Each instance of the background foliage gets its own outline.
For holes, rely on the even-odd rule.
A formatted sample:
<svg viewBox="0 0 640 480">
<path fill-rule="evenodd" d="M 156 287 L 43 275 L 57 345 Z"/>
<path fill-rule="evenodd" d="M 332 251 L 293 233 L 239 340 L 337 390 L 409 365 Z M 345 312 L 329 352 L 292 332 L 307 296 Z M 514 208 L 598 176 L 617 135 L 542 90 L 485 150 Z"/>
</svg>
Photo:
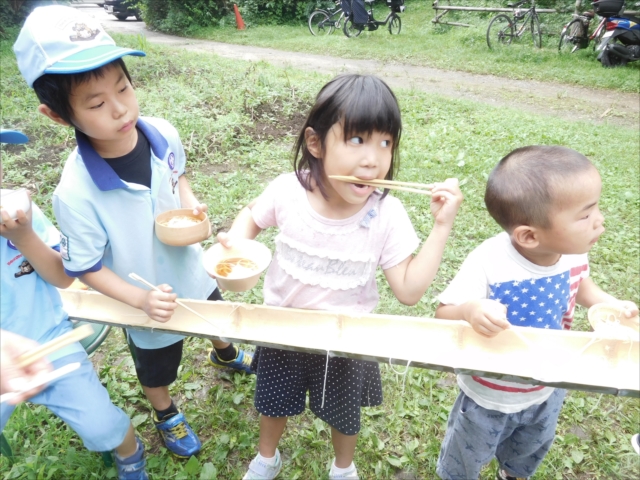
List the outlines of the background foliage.
<svg viewBox="0 0 640 480">
<path fill-rule="evenodd" d="M 502 156 L 515 147 L 531 144 L 561 144 L 580 150 L 596 164 L 604 180 L 601 207 L 608 229 L 590 253 L 591 274 L 597 284 L 618 297 L 640 301 L 640 235 L 639 149 L 637 128 L 609 125 L 606 117 L 597 123 L 567 120 L 459 99 L 444 98 L 409 89 L 396 89 L 404 122 L 399 179 L 423 182 L 458 176 L 465 197 L 435 282 L 416 307 L 399 305 L 379 271 L 380 300 L 376 313 L 431 317 L 439 295 L 471 249 L 500 230 L 487 214 L 482 198 L 488 172 Z M 290 171 L 291 147 L 317 91 L 332 75 L 277 68 L 265 62 L 245 62 L 148 43 L 145 58 L 126 58 L 142 114 L 165 118 L 178 128 L 187 157 L 189 181 L 198 198 L 209 205 L 209 216 L 216 231 L 227 229 L 239 210 L 262 191 L 267 182 L 281 172 Z M 240 479 L 255 454 L 258 441 L 258 418 L 252 401 L 256 378 L 211 368 L 206 362 L 207 340 L 187 338 L 178 379 L 171 387 L 172 397 L 203 441 L 203 453 L 186 461 L 174 459 L 161 444 L 121 332 L 115 330 L 91 358 L 113 401 L 127 412 L 147 447 L 149 476 L 154 480 Z M 430 480 L 436 478 L 435 463 L 457 389 L 453 374 L 410 367 L 405 377 L 398 375 L 405 367 L 381 364 L 385 404 L 363 410 L 363 424 L 355 461 L 363 478 L 379 480 Z M 640 429 L 640 400 L 635 398 L 571 391 L 566 400 L 553 448 L 532 480 L 640 479 L 640 457 L 632 449 L 629 438 Z M 3 127 L 19 128 L 31 138 L 27 145 L 1 146 L 4 188 L 29 187 L 34 200 L 52 220 L 51 195 L 75 141 L 74 130 L 55 124 L 35 111 L 38 101 L 19 74 L 11 48 L 14 39 L 0 40 L 0 113 Z M 97 453 L 88 452 L 73 431 L 41 405 L 23 404 L 15 411 L 4 431 L 15 457 L 0 456 L 0 479 L 97 480 L 117 478 L 114 467 L 106 467 Z M 280 447 L 284 462 L 281 478 L 288 480 L 325 479 L 332 457 L 329 427 L 308 412 L 290 421 Z M 433 225 L 427 198 L 400 192 L 400 197 L 420 237 L 425 239 Z M 261 287 L 242 294 L 224 294 L 227 300 L 262 304 Z M 119 45 L 140 49 L 140 37 L 113 35 Z M 584 309 L 577 311 L 575 329 L 589 330 Z M 495 461 L 482 472 L 481 480 L 495 479 Z M 266 231 L 258 239 L 273 248 L 274 231 Z M 520 62 L 535 67 L 537 58 L 523 56 Z"/>
<path fill-rule="evenodd" d="M 233 4 L 237 4 L 245 22 L 252 24 L 264 23 L 271 24 L 277 24 L 303 20 L 314 7 L 327 3 L 320 0 L 237 0 L 233 1 L 223 0 L 197 0 L 186 2 L 179 0 L 140 0 L 139 4 L 143 7 L 145 22 L 150 26 L 159 30 L 171 33 L 187 32 L 190 28 L 223 25 L 230 21 L 234 22 L 233 11 Z"/>
<path fill-rule="evenodd" d="M 187 2 L 180 0 L 138 0 L 145 12 L 145 22 L 154 28 L 170 33 L 184 33 L 195 27 L 222 26 L 230 22 L 234 22 L 233 11 L 233 3 L 237 4 L 244 20 L 248 25 L 265 24 L 285 24 L 305 21 L 311 11 L 317 7 L 333 7 L 333 0 L 195 0 Z M 575 6 L 575 0 L 537 0 L 537 4 L 542 8 L 557 8 L 561 10 L 572 11 Z M 478 6 L 505 6 L 508 2 L 504 0 L 454 0 L 453 4 L 457 5 Z M 417 3 L 431 3 L 432 0 L 406 0 L 407 7 Z M 376 4 L 384 4 L 385 0 L 377 0 Z M 583 4 L 590 5 L 589 0 L 583 0 Z"/>
<path fill-rule="evenodd" d="M 221 26 L 234 22 L 233 5 L 237 4 L 244 20 L 249 26 L 260 24 L 285 24 L 303 22 L 315 7 L 332 7 L 333 0 L 167 0 L 129 0 L 130 4 L 138 7 L 143 11 L 145 22 L 152 28 L 169 33 L 180 34 L 188 34 L 190 30 L 200 27 Z M 7 28 L 21 25 L 30 11 L 38 5 L 55 3 L 59 4 L 72 3 L 71 0 L 0 0 L 0 35 L 5 36 Z M 537 0 L 537 5 L 542 8 L 555 8 L 566 11 L 572 11 L 575 6 L 575 0 Z M 481 6 L 505 6 L 508 0 L 452 0 L 454 5 Z M 407 7 L 417 3 L 431 3 L 432 0 L 406 0 Z M 590 8 L 590 0 L 582 0 L 583 5 Z M 377 0 L 381 5 L 386 0 Z"/>
</svg>

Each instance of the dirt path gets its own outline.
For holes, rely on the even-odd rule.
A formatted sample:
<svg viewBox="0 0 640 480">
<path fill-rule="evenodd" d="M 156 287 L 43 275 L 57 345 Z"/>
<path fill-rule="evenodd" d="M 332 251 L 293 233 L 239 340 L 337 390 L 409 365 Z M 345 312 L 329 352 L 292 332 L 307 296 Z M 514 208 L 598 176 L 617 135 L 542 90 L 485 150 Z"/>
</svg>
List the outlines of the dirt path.
<svg viewBox="0 0 640 480">
<path fill-rule="evenodd" d="M 98 18 L 108 31 L 130 34 L 144 34 L 149 42 L 180 48 L 191 51 L 208 52 L 227 58 L 251 61 L 265 61 L 276 66 L 325 73 L 353 72 L 364 73 L 374 73 L 384 79 L 391 87 L 416 89 L 452 98 L 463 98 L 490 105 L 510 107 L 543 115 L 556 116 L 572 121 L 581 120 L 638 128 L 640 116 L 640 102 L 637 94 L 632 94 L 570 86 L 549 82 L 514 80 L 488 75 L 480 75 L 456 71 L 439 70 L 434 68 L 382 62 L 371 60 L 358 60 L 311 54 L 283 51 L 267 48 L 229 44 L 211 41 L 182 38 L 147 30 L 142 22 L 129 21 L 121 22 L 97 8 L 82 8 L 88 13 Z"/>
</svg>

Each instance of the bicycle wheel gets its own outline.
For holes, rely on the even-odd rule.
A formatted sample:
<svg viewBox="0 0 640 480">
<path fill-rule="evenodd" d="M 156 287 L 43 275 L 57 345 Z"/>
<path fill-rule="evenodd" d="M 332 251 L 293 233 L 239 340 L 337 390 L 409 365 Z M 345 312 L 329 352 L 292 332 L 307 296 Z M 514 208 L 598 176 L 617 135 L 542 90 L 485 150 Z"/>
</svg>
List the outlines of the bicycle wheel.
<svg viewBox="0 0 640 480">
<path fill-rule="evenodd" d="M 488 45 L 490 49 L 497 48 L 511 44 L 514 34 L 512 20 L 507 15 L 501 14 L 493 18 L 489 24 L 486 37 Z"/>
<path fill-rule="evenodd" d="M 534 46 L 537 48 L 542 48 L 542 42 L 541 27 L 539 17 L 534 13 L 531 19 L 531 31 L 533 39 Z"/>
<path fill-rule="evenodd" d="M 345 18 L 345 20 L 343 28 L 343 32 L 346 36 L 350 38 L 359 36 L 362 30 L 362 29 L 356 27 L 353 22 L 351 18 Z"/>
<path fill-rule="evenodd" d="M 393 13 L 389 21 L 388 27 L 389 31 L 390 34 L 395 35 L 399 34 L 401 30 L 401 20 L 399 16 L 397 14 Z"/>
<path fill-rule="evenodd" d="M 574 19 L 566 25 L 561 34 L 558 48 L 560 53 L 568 52 L 572 53 L 579 49 L 583 38 L 585 37 L 586 33 L 583 22 L 579 19 Z"/>
<path fill-rule="evenodd" d="M 313 36 L 322 36 L 327 35 L 332 33 L 334 29 L 334 24 L 330 20 L 330 16 L 328 12 L 323 10 L 316 10 L 309 16 L 308 23 L 309 30 Z"/>
</svg>

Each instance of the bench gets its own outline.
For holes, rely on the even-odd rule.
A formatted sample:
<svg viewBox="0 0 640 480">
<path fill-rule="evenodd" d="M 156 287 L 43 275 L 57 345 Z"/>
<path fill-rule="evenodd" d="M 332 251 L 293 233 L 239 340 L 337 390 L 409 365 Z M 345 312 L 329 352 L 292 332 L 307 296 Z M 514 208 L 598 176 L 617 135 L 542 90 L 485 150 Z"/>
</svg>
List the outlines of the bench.
<svg viewBox="0 0 640 480">
<path fill-rule="evenodd" d="M 445 16 L 450 11 L 488 12 L 505 12 L 509 13 L 513 12 L 513 8 L 487 7 L 470 7 L 451 5 L 452 0 L 434 0 L 432 6 L 435 12 L 435 17 L 432 21 L 432 23 L 437 24 L 466 27 L 470 27 L 472 25 L 456 22 L 444 22 L 440 19 Z M 558 13 L 557 9 L 536 9 L 536 12 L 541 13 Z"/>
</svg>

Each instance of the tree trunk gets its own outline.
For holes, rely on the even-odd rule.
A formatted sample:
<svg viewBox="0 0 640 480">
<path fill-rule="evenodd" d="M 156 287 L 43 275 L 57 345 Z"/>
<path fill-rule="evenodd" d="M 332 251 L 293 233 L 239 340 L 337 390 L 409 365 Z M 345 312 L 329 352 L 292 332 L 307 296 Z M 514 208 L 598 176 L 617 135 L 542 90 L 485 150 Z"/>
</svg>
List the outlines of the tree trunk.
<svg viewBox="0 0 640 480">
<path fill-rule="evenodd" d="M 15 13 L 18 14 L 21 8 L 25 2 L 24 0 L 12 0 L 10 5 Z"/>
<path fill-rule="evenodd" d="M 582 2 L 582 0 L 576 0 L 575 5 L 575 14 L 577 15 L 581 13 L 580 11 Z"/>
</svg>

